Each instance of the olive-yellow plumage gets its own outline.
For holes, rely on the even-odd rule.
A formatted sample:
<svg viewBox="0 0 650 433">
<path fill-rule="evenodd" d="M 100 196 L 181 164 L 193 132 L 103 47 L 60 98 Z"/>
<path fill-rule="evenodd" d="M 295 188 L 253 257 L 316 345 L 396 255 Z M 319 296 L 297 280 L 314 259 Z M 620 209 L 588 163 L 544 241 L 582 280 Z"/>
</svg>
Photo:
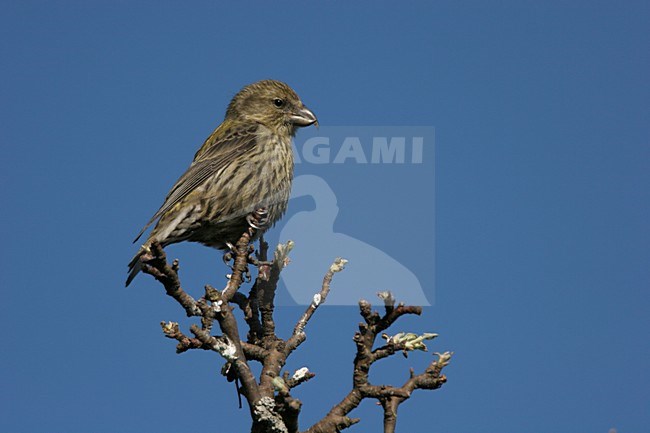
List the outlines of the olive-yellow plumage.
<svg viewBox="0 0 650 433">
<path fill-rule="evenodd" d="M 298 127 L 313 125 L 317 120 L 313 113 L 305 107 L 295 92 L 287 84 L 273 80 L 263 80 L 244 87 L 230 102 L 223 122 L 212 133 L 197 152 L 191 165 L 171 189 L 163 204 L 139 234 L 136 242 L 150 225 L 157 221 L 147 240 L 129 264 L 127 287 L 141 269 L 140 258 L 154 239 L 164 246 L 183 241 L 199 242 L 207 246 L 222 249 L 229 243 L 235 243 L 248 227 L 247 216 L 259 209 L 264 209 L 267 214 L 265 228 L 272 225 L 285 213 L 290 193 L 294 165 L 291 141 Z"/>
</svg>

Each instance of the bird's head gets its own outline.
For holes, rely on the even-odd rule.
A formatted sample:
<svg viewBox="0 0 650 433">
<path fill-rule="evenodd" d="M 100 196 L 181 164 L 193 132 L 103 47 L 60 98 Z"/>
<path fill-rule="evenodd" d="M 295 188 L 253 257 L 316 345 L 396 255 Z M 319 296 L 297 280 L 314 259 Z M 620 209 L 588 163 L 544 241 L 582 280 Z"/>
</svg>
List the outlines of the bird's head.
<svg viewBox="0 0 650 433">
<path fill-rule="evenodd" d="M 287 132 L 293 136 L 298 128 L 318 124 L 316 116 L 303 104 L 297 94 L 285 83 L 274 80 L 263 80 L 244 87 L 231 101 L 226 112 L 226 119 L 251 121 L 260 123 L 276 132 Z"/>
</svg>

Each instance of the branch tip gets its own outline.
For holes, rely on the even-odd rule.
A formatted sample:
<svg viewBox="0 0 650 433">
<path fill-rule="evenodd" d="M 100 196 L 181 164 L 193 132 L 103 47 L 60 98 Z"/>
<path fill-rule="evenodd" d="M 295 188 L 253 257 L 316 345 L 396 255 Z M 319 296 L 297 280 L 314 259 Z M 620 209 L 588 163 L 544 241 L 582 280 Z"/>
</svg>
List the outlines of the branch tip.
<svg viewBox="0 0 650 433">
<path fill-rule="evenodd" d="M 340 257 L 337 257 L 332 264 L 329 269 L 330 272 L 333 273 L 341 272 L 344 269 L 348 262 L 349 261 Z"/>
</svg>

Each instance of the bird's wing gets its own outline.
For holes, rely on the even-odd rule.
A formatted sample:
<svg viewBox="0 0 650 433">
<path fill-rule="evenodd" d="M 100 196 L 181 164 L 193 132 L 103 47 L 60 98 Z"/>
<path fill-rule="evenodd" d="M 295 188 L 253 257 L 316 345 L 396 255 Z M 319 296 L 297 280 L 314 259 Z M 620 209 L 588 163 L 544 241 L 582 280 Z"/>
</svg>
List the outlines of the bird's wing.
<svg viewBox="0 0 650 433">
<path fill-rule="evenodd" d="M 177 181 L 168 194 L 163 204 L 139 233 L 133 242 L 138 240 L 151 224 L 177 204 L 212 175 L 225 167 L 238 156 L 248 152 L 256 146 L 256 134 L 257 126 L 252 127 L 232 130 L 223 139 L 218 139 L 206 150 L 197 155 L 198 159 L 193 162 L 188 169 Z"/>
</svg>

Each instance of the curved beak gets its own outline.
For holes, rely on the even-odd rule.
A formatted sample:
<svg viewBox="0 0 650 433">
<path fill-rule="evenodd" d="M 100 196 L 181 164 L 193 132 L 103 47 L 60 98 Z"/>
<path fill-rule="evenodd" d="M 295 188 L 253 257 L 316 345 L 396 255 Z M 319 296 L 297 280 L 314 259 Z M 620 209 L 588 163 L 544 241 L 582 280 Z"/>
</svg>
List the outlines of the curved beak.
<svg viewBox="0 0 650 433">
<path fill-rule="evenodd" d="M 295 125 L 299 127 L 305 127 L 314 124 L 318 125 L 317 119 L 313 112 L 304 106 L 300 109 L 293 113 L 290 117 L 291 122 Z"/>
</svg>

